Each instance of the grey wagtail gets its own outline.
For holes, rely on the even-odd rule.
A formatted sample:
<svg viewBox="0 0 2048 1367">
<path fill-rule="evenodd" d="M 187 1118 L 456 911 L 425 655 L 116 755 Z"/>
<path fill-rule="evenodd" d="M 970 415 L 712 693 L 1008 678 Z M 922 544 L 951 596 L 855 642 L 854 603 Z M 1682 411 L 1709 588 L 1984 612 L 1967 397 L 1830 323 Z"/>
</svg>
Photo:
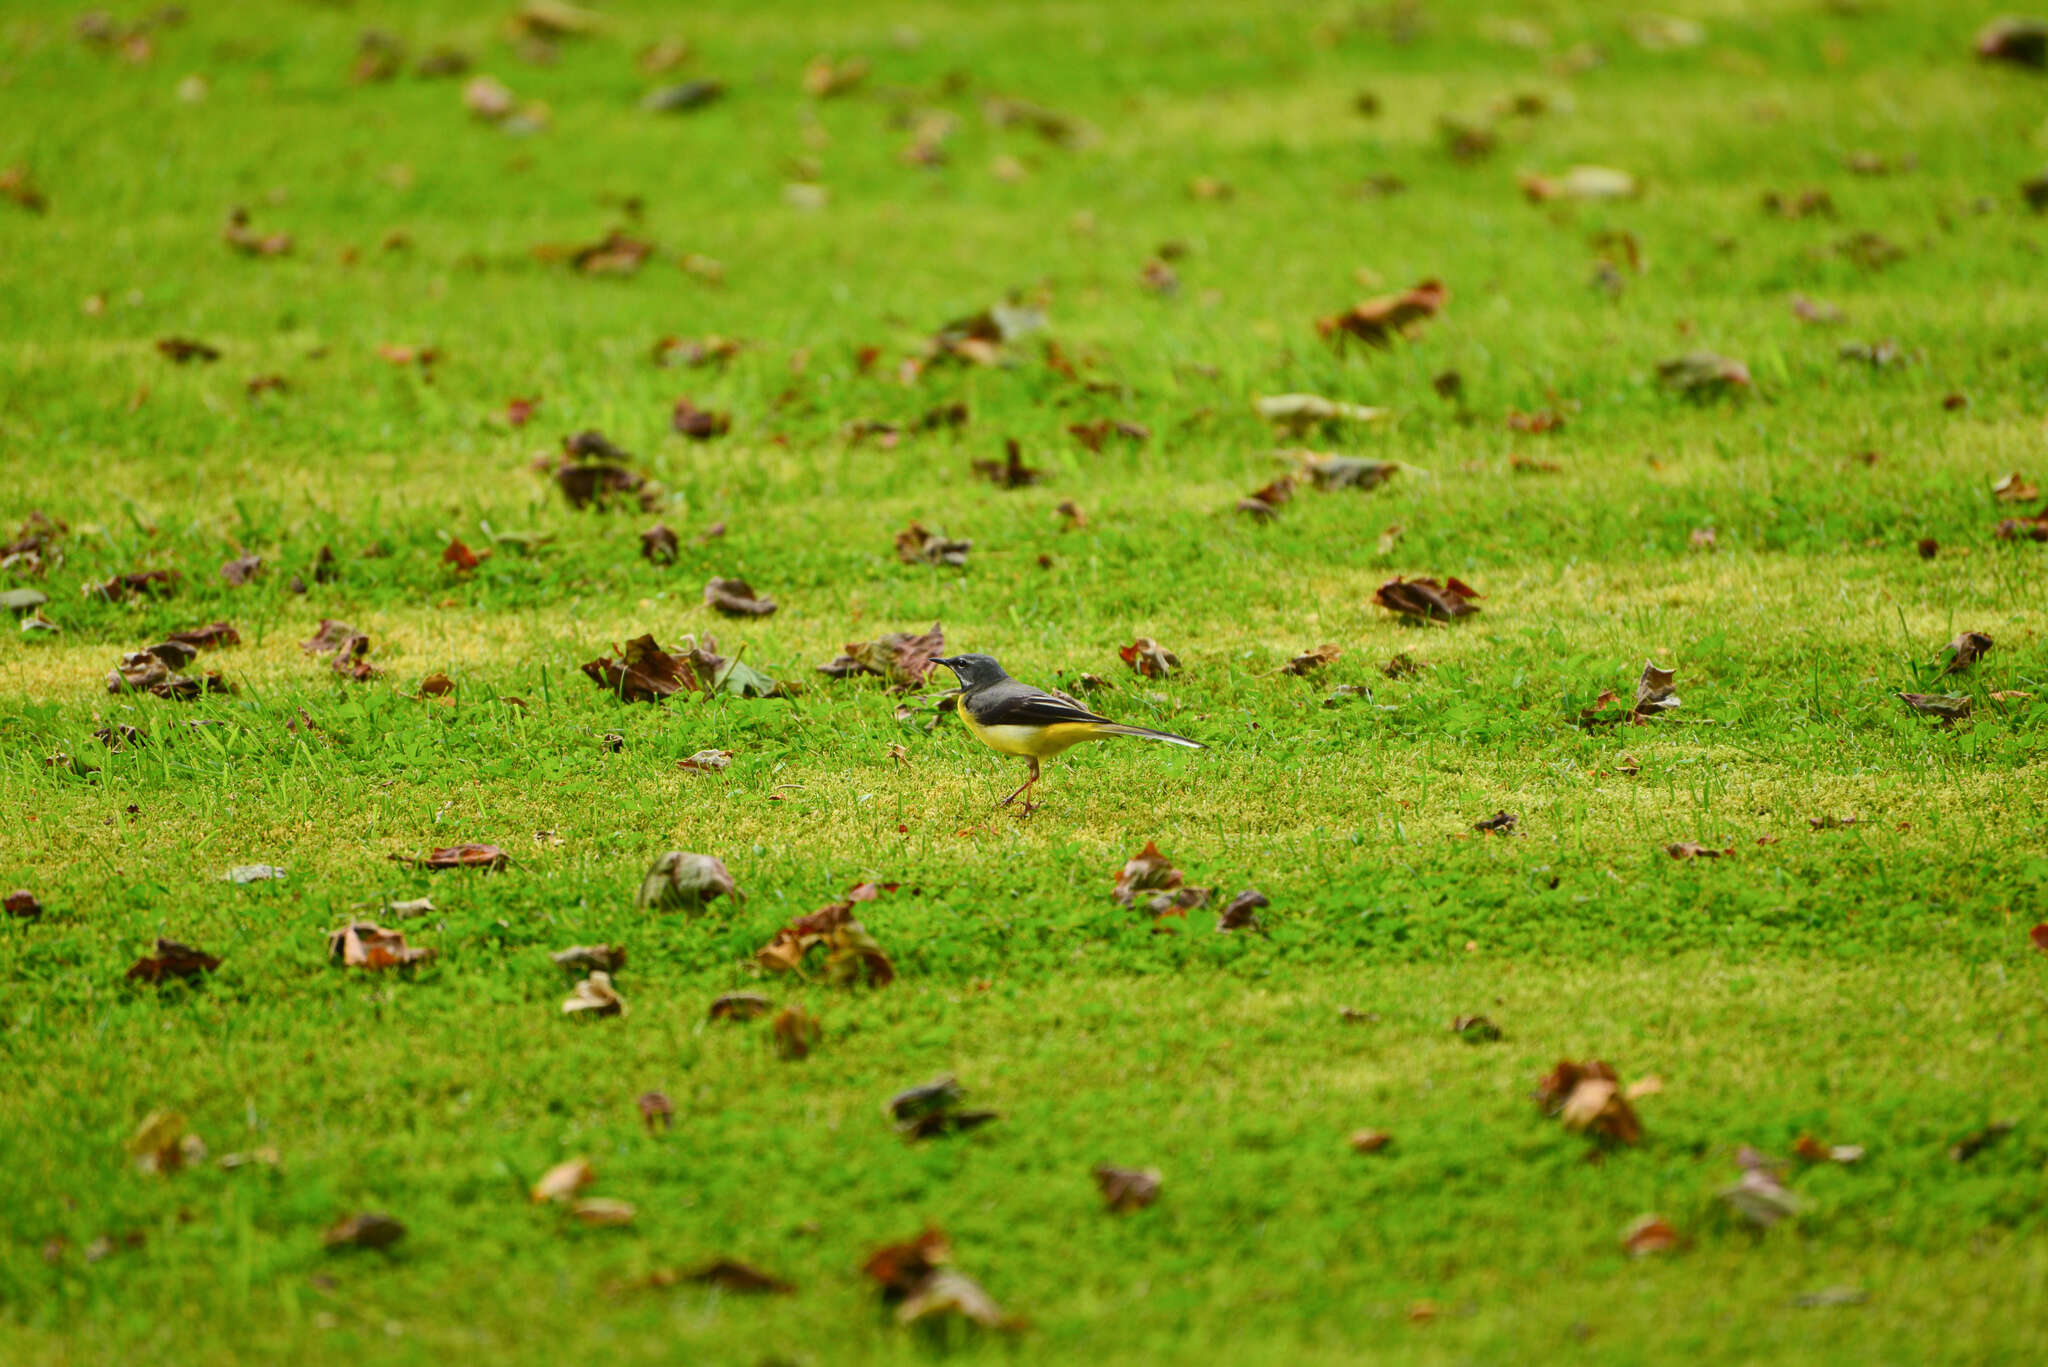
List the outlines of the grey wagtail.
<svg viewBox="0 0 2048 1367">
<path fill-rule="evenodd" d="M 1118 723 L 1093 713 L 1072 700 L 1028 686 L 1010 677 L 995 659 L 982 653 L 935 658 L 955 674 L 963 688 L 957 699 L 957 712 L 969 731 L 984 744 L 999 752 L 1026 758 L 1030 766 L 1027 781 L 997 805 L 1006 805 L 1024 795 L 1040 778 L 1040 763 L 1083 741 L 1130 737 L 1201 749 L 1201 743 L 1171 733 Z"/>
</svg>

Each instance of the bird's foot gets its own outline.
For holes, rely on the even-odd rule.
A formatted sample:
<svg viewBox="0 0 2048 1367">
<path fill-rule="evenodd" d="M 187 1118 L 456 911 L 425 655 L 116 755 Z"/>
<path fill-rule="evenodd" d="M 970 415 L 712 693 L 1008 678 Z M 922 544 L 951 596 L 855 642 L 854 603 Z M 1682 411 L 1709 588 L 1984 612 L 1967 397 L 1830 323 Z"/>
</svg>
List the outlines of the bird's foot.
<svg viewBox="0 0 2048 1367">
<path fill-rule="evenodd" d="M 1021 804 L 1016 814 L 1019 820 L 1026 820 L 1036 811 L 1045 805 L 1044 803 L 1025 800 Z"/>
</svg>

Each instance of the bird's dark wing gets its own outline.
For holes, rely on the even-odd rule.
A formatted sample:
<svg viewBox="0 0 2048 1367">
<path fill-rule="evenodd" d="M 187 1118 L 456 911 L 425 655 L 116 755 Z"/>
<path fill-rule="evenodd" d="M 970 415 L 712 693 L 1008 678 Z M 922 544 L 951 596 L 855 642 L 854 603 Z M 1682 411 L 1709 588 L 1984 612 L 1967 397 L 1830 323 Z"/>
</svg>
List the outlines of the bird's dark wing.
<svg viewBox="0 0 2048 1367">
<path fill-rule="evenodd" d="M 987 726 L 1015 725 L 1046 726 L 1068 723 L 1114 724 L 1104 718 L 1071 701 L 1010 680 L 991 688 L 981 690 L 964 700 L 978 723 Z"/>
</svg>

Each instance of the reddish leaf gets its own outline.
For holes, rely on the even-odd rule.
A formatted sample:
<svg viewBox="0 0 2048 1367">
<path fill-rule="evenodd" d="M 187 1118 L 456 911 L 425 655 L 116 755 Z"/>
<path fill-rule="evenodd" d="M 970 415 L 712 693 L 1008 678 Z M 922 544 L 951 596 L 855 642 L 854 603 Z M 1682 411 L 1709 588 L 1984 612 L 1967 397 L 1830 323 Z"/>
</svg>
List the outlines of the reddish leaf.
<svg viewBox="0 0 2048 1367">
<path fill-rule="evenodd" d="M 154 954 L 140 959 L 126 971 L 127 978 L 159 985 L 167 976 L 194 979 L 217 968 L 223 960 L 198 949 L 172 940 L 157 938 Z"/>
<path fill-rule="evenodd" d="M 1151 1205 L 1157 1200 L 1162 1188 L 1162 1177 L 1157 1169 L 1129 1169 L 1103 1163 L 1095 1166 L 1092 1173 L 1109 1211 L 1119 1214 L 1129 1213 Z"/>
<path fill-rule="evenodd" d="M 921 634 L 888 633 L 871 642 L 847 643 L 839 657 L 817 668 L 820 672 L 839 679 L 863 672 L 880 676 L 899 689 L 915 687 L 924 683 L 934 667 L 934 659 L 945 649 L 942 625 L 935 622 L 933 627 Z"/>
<path fill-rule="evenodd" d="M 1439 314 L 1448 300 L 1448 291 L 1440 281 L 1430 278 L 1406 292 L 1364 300 L 1345 312 L 1319 320 L 1315 327 L 1324 339 L 1341 346 L 1347 336 L 1374 347 L 1388 347 L 1395 337 L 1412 333 L 1422 322 Z"/>
<path fill-rule="evenodd" d="M 1164 679 L 1181 668 L 1181 663 L 1177 655 L 1151 638 L 1139 637 L 1129 645 L 1119 649 L 1119 656 L 1132 670 L 1149 679 Z"/>
<path fill-rule="evenodd" d="M 429 870 L 444 870 L 460 868 L 475 868 L 493 872 L 501 871 L 511 863 L 509 855 L 498 846 L 487 844 L 463 844 L 435 849 L 425 856 L 417 857 L 395 854 L 388 856 L 394 861 L 410 863 Z"/>
<path fill-rule="evenodd" d="M 727 433 L 730 427 L 730 414 L 699 409 L 686 397 L 677 400 L 672 417 L 672 425 L 678 433 L 696 440 L 706 440 Z"/>
<path fill-rule="evenodd" d="M 407 946 L 402 932 L 388 930 L 370 922 L 353 922 L 329 935 L 329 960 L 346 966 L 376 971 L 391 967 L 413 965 L 435 957 L 431 948 Z"/>
<path fill-rule="evenodd" d="M 33 893 L 25 889 L 20 889 L 6 894 L 4 901 L 4 909 L 7 914 L 25 920 L 38 919 L 43 913 L 43 907 Z"/>
<path fill-rule="evenodd" d="M 201 650 L 233 646 L 241 643 L 241 638 L 235 628 L 225 621 L 217 621 L 206 625 L 169 633 L 166 637 L 167 641 L 189 645 Z"/>
<path fill-rule="evenodd" d="M 442 558 L 443 562 L 452 566 L 459 572 L 467 572 L 475 569 L 489 552 L 480 555 L 473 551 L 461 539 L 452 539 L 444 550 Z"/>
<path fill-rule="evenodd" d="M 582 670 L 594 682 L 627 702 L 656 702 L 680 691 L 689 691 L 697 685 L 686 657 L 662 650 L 651 635 L 644 635 L 619 647 L 619 657 L 602 656 L 583 665 Z"/>
<path fill-rule="evenodd" d="M 1381 606 L 1398 614 L 1424 620 L 1451 620 L 1480 611 L 1471 601 L 1483 595 L 1452 576 L 1441 584 L 1433 578 L 1407 580 L 1397 577 L 1380 586 L 1374 600 Z"/>
</svg>

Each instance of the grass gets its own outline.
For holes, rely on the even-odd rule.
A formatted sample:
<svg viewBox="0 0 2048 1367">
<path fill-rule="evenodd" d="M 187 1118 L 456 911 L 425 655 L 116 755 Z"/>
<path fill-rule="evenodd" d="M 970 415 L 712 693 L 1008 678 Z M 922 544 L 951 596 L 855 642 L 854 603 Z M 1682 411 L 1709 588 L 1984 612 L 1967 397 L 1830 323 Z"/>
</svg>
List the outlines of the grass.
<svg viewBox="0 0 2048 1367">
<path fill-rule="evenodd" d="M 2044 1353 L 2041 917 L 2048 665 L 2038 545 L 1996 539 L 1999 476 L 2042 477 L 2044 227 L 2014 189 L 2043 163 L 2039 76 L 1970 59 L 1976 13 L 1764 3 L 1697 6 L 1703 45 L 1649 52 L 1622 5 L 1527 7 L 1549 44 L 1522 47 L 1480 6 L 1404 10 L 763 4 L 721 15 L 624 4 L 545 66 L 520 60 L 494 6 L 362 4 L 196 10 L 138 62 L 82 44 L 47 6 L 0 3 L 0 164 L 27 167 L 48 212 L 0 203 L 0 420 L 7 528 L 37 508 L 70 525 L 38 587 L 59 630 L 0 643 L 0 885 L 33 889 L 46 914 L 0 925 L 0 1359 L 12 1363 L 537 1360 L 1032 1361 L 2032 1361 Z M 1028 821 L 989 808 L 1022 774 L 881 686 L 813 673 L 845 642 L 932 624 L 1035 682 L 1108 677 L 1102 709 L 1212 747 L 1092 746 L 1056 762 Z M 1310 444 L 1405 464 L 1383 489 L 1300 493 L 1267 525 L 1231 509 L 1290 465 L 1250 399 L 1293 390 L 1392 407 L 1391 421 Z M 1021 1335 L 899 1329 L 857 1269 L 868 1251 L 932 1221 L 952 1234 L 961 1267 L 1032 1326 Z M 715 637 L 798 695 L 624 706 L 577 666 L 644 631 Z M 757 978 L 751 956 L 780 925 L 866 878 L 901 884 L 862 912 L 901 976 L 874 992 Z M 1528 1099 L 1556 1060 L 1594 1056 L 1665 1086 L 1640 1102 L 1645 1141 L 1599 1161 Z M 551 116 L 525 138 L 464 115 L 460 79 L 350 83 L 359 32 L 377 26 L 419 51 L 452 42 Z M 1199 886 L 1264 891 L 1266 934 L 1214 934 L 1211 909 L 1164 933 L 1109 898 L 1111 875 L 1151 839 Z M 1074 379 L 1027 340 L 1009 367 L 896 370 L 940 324 L 1010 296 L 1042 303 Z M 120 654 L 220 617 L 245 641 L 207 659 L 238 691 L 183 704 L 105 691 Z M 529 461 L 594 426 L 663 487 L 657 511 L 574 512 Z M 1755 1231 L 1719 1199 L 1744 1143 L 1782 1156 L 1801 1133 L 1868 1148 L 1861 1164 L 1795 1169 L 1800 1215 Z M 322 937 L 366 905 L 425 894 L 438 912 L 404 927 L 436 960 L 376 977 L 327 966 Z M 1380 353 L 1326 349 L 1312 320 L 1434 275 L 1452 302 L 1418 337 Z M 749 896 L 692 919 L 632 907 L 647 863 L 672 847 L 721 855 Z M 974 1133 L 906 1146 L 881 1114 L 890 1093 L 945 1072 L 1003 1117 Z M 275 1147 L 278 1165 L 137 1174 L 122 1144 L 153 1109 L 180 1110 L 216 1154 Z M 553 948 L 623 942 L 625 1019 L 565 1020 Z M 541 1170 L 586 1153 L 635 1224 L 585 1231 L 525 1199 Z M 738 987 L 816 1012 L 824 1042 L 800 1063 L 704 1009 Z M 1455 574 L 1486 594 L 1476 618 L 1418 629 L 1372 605 L 1392 575 Z M 1514 176 L 1586 162 L 1636 173 L 1644 195 L 1616 204 L 1530 205 Z M 1677 668 L 1681 709 L 1639 727 L 1576 724 L 1603 689 L 1628 695 L 1646 658 Z M 588 278 L 529 252 L 627 227 L 660 251 L 631 279 Z M 1656 363 L 1702 346 L 1746 361 L 1751 393 L 1699 404 L 1664 391 Z M 789 1277 L 796 1295 L 758 1299 L 637 1282 L 727 1254 Z M 162 933 L 224 956 L 203 985 L 141 989 L 121 974 Z M 323 617 L 366 631 L 381 677 L 345 684 L 297 648 Z M 1436 122 L 1533 90 L 1547 112 L 1498 116 L 1491 159 L 1451 161 Z M 984 118 L 983 96 L 1031 98 L 1093 128 L 1073 149 Z M 1102 1160 L 1162 1170 L 1158 1205 L 1113 1218 L 1088 1177 Z M 510 850 L 510 872 L 427 874 L 386 858 L 473 839 Z M 899 564 L 890 538 L 912 520 L 975 542 L 964 570 Z M 408 1224 L 391 1254 L 323 1252 L 321 1230 L 365 1208 Z M 867 86 L 817 102 L 797 82 L 817 52 L 871 56 Z M 957 401 L 970 421 L 886 447 L 840 433 Z M 944 166 L 906 165 L 894 110 L 950 112 Z M 699 604 L 708 577 L 742 574 L 782 608 L 735 624 Z M 656 368 L 654 340 L 719 334 L 747 344 L 724 368 Z M 169 599 L 105 603 L 79 587 L 145 567 L 183 572 Z M 727 98 L 693 115 L 642 113 L 652 84 L 723 78 Z M 969 474 L 1010 436 L 1049 481 L 1004 492 Z M 232 204 L 294 250 L 245 258 L 218 240 Z M 1679 1250 L 1633 1261 L 1620 1232 L 1655 1211 L 1686 1236 Z M 1974 671 L 1944 682 L 1929 661 L 1966 628 L 1998 642 Z M 1146 424 L 1151 439 L 1086 452 L 1065 429 L 1098 416 Z M 1179 652 L 1183 673 L 1144 681 L 1115 652 L 1145 634 Z M 1974 718 L 1938 727 L 1893 695 L 1957 688 Z M 678 395 L 734 418 L 706 444 L 670 430 Z M 1590 282 L 1619 231 L 1644 261 L 1613 297 Z M 1825 187 L 1836 217 L 1772 218 L 1761 197 Z M 672 76 L 642 77 L 634 54 L 668 36 L 696 49 Z M 641 560 L 638 533 L 659 517 L 682 536 L 676 565 Z M 656 1087 L 675 1099 L 675 1132 L 647 1134 L 633 1098 Z M 1172 241 L 1179 292 L 1146 292 L 1139 267 Z M 1840 248 L 1868 230 L 1905 254 L 1869 271 Z M 1278 667 L 1324 640 L 1344 654 L 1312 680 Z M 221 360 L 173 367 L 154 342 L 206 340 Z M 1465 1013 L 1495 1019 L 1505 1039 L 1467 1045 L 1447 1027 Z M 1964 1163 L 1949 1146 L 2004 1118 L 2014 1131 Z M 1843 361 L 1841 344 L 1887 340 L 1902 364 Z M 1801 322 L 1794 292 L 1838 304 L 1845 323 Z M 379 357 L 391 344 L 438 348 L 430 372 Z M 468 574 L 441 560 L 451 537 L 492 554 Z M 216 567 L 247 550 L 266 571 L 238 589 Z M 1857 151 L 1915 163 L 1889 176 L 1844 169 Z M 707 746 L 735 752 L 721 775 L 675 767 Z M 256 861 L 287 867 L 282 884 L 221 881 Z M 1677 862 L 1665 845 L 1695 839 L 1732 857 Z M 1371 1158 L 1344 1143 L 1369 1125 L 1396 1137 Z M 109 752 L 92 732 L 118 723 L 148 743 Z M 682 269 L 685 252 L 722 261 L 722 285 Z"/>
</svg>

